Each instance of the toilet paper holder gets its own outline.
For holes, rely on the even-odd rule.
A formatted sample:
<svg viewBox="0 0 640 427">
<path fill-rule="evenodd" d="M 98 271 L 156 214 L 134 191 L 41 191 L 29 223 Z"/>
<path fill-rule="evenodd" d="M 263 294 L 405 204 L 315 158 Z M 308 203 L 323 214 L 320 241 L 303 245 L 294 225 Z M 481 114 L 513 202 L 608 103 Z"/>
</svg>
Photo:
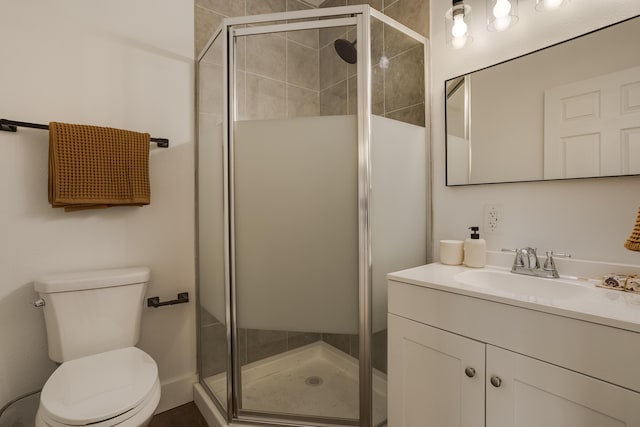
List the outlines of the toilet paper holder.
<svg viewBox="0 0 640 427">
<path fill-rule="evenodd" d="M 184 303 L 189 303 L 189 296 L 188 292 L 182 292 L 177 294 L 177 299 L 160 302 L 160 297 L 151 297 L 147 299 L 147 307 L 151 307 L 156 308 L 162 306 L 172 305 Z"/>
</svg>

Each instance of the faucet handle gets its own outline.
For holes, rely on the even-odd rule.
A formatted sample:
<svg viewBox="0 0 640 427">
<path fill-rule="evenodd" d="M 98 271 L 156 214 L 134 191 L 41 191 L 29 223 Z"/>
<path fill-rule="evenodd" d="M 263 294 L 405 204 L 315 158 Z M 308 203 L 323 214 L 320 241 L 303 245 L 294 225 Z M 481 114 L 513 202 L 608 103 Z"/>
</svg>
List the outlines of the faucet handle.
<svg viewBox="0 0 640 427">
<path fill-rule="evenodd" d="M 501 251 L 504 252 L 508 252 L 515 253 L 515 257 L 512 269 L 512 271 L 517 267 L 524 267 L 524 260 L 522 254 L 522 249 L 512 249 L 502 248 Z"/>
<path fill-rule="evenodd" d="M 552 250 L 548 250 L 547 252 L 546 250 L 546 258 L 543 269 L 545 270 L 552 271 L 555 271 L 557 275 L 557 270 L 553 257 L 566 258 L 570 258 L 571 254 L 558 253 L 554 253 Z"/>
<path fill-rule="evenodd" d="M 561 258 L 570 258 L 572 257 L 571 254 L 560 253 L 556 253 L 551 250 L 547 250 L 546 253 L 547 257 L 553 257 L 553 256 Z"/>
</svg>

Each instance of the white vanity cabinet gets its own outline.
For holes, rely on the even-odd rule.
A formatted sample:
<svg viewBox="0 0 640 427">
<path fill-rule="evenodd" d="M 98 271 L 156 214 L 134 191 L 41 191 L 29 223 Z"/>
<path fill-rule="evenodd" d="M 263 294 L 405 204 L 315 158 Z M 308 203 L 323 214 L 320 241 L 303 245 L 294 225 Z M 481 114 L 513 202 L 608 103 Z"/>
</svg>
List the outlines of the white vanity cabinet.
<svg viewBox="0 0 640 427">
<path fill-rule="evenodd" d="M 388 414 L 390 427 L 579 427 L 640 426 L 640 333 L 602 325 L 444 290 L 430 288 L 417 283 L 402 283 L 399 276 L 389 282 L 388 355 Z"/>
<path fill-rule="evenodd" d="M 406 427 L 429 426 L 438 427 L 453 426 L 476 427 L 484 426 L 485 366 L 485 344 L 391 314 L 388 319 L 388 418 L 390 427 Z"/>
<path fill-rule="evenodd" d="M 504 427 L 537 427 L 546 426 L 571 427 L 640 426 L 640 394 L 598 379 L 487 344 L 486 362 L 487 376 L 486 420 L 487 426 Z"/>
</svg>

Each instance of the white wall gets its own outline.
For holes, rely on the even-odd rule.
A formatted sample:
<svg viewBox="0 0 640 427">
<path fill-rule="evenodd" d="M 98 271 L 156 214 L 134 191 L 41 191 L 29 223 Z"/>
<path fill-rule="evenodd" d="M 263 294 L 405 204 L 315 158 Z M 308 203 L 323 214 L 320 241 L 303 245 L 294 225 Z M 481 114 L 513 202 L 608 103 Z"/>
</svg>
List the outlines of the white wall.
<svg viewBox="0 0 640 427">
<path fill-rule="evenodd" d="M 488 249 L 497 250 L 503 247 L 537 246 L 541 252 L 547 249 L 569 252 L 578 258 L 640 264 L 640 253 L 624 250 L 623 243 L 632 231 L 640 201 L 639 192 L 640 177 L 606 178 L 552 182 L 483 185 L 446 188 L 444 178 L 445 172 L 444 83 L 446 79 L 460 75 L 589 31 L 640 13 L 640 3 L 636 0 L 593 0 L 573 1 L 560 10 L 544 13 L 534 12 L 534 0 L 522 0 L 519 7 L 520 19 L 516 26 L 504 33 L 489 33 L 485 27 L 485 0 L 467 0 L 474 9 L 472 25 L 475 39 L 472 45 L 460 50 L 453 50 L 445 45 L 444 28 L 444 15 L 451 2 L 431 1 L 431 18 L 432 122 L 434 259 L 438 259 L 438 240 L 443 239 L 461 239 L 467 236 L 467 226 L 483 224 L 483 209 L 485 204 L 502 204 L 502 233 L 486 235 Z"/>
<path fill-rule="evenodd" d="M 0 355 L 0 405 L 20 394 L 40 387 L 55 367 L 48 359 L 43 313 L 29 304 L 37 298 L 31 283 L 37 276 L 51 272 L 148 264 L 153 272 L 149 294 L 173 299 L 178 291 L 188 291 L 195 297 L 194 273 L 193 170 L 193 2 L 180 0 L 117 0 L 106 2 L 79 0 L 0 0 L 0 58 L 0 118 L 43 123 L 55 121 L 101 125 L 149 132 L 154 136 L 171 138 L 171 149 L 153 149 L 150 161 L 152 204 L 143 208 L 127 207 L 70 213 L 52 209 L 47 202 L 47 131 L 20 129 L 17 134 L 0 132 Z M 164 394 L 160 410 L 190 400 L 191 386 L 196 371 L 195 328 L 195 304 L 144 310 L 140 347 L 149 352 L 159 365 Z"/>
</svg>

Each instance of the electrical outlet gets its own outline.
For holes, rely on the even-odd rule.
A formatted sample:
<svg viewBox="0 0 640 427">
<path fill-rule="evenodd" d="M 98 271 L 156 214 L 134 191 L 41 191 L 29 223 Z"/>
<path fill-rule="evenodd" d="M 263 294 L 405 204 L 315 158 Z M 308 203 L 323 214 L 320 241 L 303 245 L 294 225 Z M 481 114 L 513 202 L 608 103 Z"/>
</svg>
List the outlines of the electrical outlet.
<svg viewBox="0 0 640 427">
<path fill-rule="evenodd" d="M 502 205 L 484 205 L 484 234 L 495 234 L 501 232 L 503 219 L 502 212 Z"/>
</svg>

